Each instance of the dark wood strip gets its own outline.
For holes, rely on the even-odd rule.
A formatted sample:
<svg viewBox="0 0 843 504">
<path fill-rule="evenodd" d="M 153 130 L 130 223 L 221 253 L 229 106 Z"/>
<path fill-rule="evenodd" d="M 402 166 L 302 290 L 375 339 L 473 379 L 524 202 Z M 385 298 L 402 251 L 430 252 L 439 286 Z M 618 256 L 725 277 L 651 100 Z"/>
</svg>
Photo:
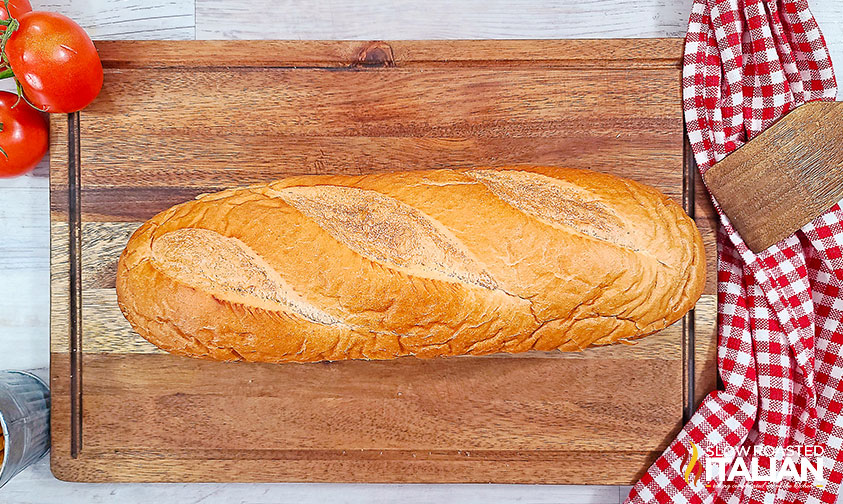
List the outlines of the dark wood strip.
<svg viewBox="0 0 843 504">
<path fill-rule="evenodd" d="M 204 186 L 206 187 L 120 187 L 83 189 L 84 211 L 83 216 L 86 222 L 96 221 L 115 222 L 122 222 L 145 221 L 162 211 L 175 205 L 192 199 L 200 194 L 222 190 L 226 187 Z"/>
<path fill-rule="evenodd" d="M 683 423 L 687 422 L 691 417 L 695 409 L 694 401 L 696 384 L 695 359 L 696 353 L 695 316 L 693 309 L 683 317 L 683 328 L 684 338 L 683 353 L 684 367 L 683 378 L 685 383 L 683 399 Z M 688 215 L 693 219 L 696 215 L 696 199 L 695 182 L 696 166 L 690 144 L 686 133 L 683 144 L 683 204 Z"/>
<path fill-rule="evenodd" d="M 68 208 L 69 224 L 70 308 L 70 401 L 71 457 L 77 458 L 82 448 L 82 370 L 83 366 L 82 337 L 82 311 L 81 220 L 81 167 L 79 113 L 68 114 Z"/>
<path fill-rule="evenodd" d="M 198 187 L 222 187 L 253 184 L 296 175 L 341 174 L 351 175 L 429 169 L 469 168 L 481 166 L 552 165 L 588 169 L 632 178 L 662 190 L 681 204 L 682 186 L 681 157 L 674 150 L 681 141 L 681 133 L 638 137 L 594 134 L 575 138 L 479 138 L 475 137 L 431 138 L 327 137 L 294 138 L 263 134 L 245 135 L 221 139 L 200 134 L 198 124 L 192 131 L 169 134 L 166 144 L 162 145 L 159 138 L 127 132 L 118 144 L 97 137 L 95 133 L 83 140 L 86 189 L 122 185 L 149 187 L 189 186 Z"/>
</svg>

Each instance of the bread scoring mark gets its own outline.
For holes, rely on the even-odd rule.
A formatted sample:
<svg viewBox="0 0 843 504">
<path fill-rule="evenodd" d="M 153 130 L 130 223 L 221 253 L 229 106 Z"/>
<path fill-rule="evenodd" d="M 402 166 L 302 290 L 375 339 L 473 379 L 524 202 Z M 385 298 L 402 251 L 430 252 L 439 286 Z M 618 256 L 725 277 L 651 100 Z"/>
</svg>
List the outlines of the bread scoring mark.
<svg viewBox="0 0 843 504">
<path fill-rule="evenodd" d="M 452 281 L 457 280 L 493 290 L 498 287 L 490 275 L 453 235 L 443 226 L 418 210 L 393 198 L 371 190 L 340 186 L 319 185 L 291 187 L 272 191 L 268 195 L 281 198 L 317 224 L 336 239 L 356 252 L 373 261 L 390 264 L 406 270 L 446 277 Z"/>
<path fill-rule="evenodd" d="M 499 198 L 511 206 L 548 224 L 556 226 L 562 225 L 592 237 L 626 246 L 630 246 L 623 222 L 610 207 L 600 201 L 587 190 L 565 181 L 537 173 L 515 170 L 472 170 L 464 172 L 466 175 L 482 183 Z"/>
<path fill-rule="evenodd" d="M 222 291 L 220 298 L 227 301 L 245 304 L 274 311 L 281 309 L 292 312 L 310 321 L 323 324 L 337 324 L 341 321 L 311 305 L 295 292 L 267 262 L 241 240 L 225 236 L 214 231 L 200 228 L 181 228 L 156 237 L 152 242 L 152 261 L 166 274 L 186 285 L 212 293 Z"/>
</svg>

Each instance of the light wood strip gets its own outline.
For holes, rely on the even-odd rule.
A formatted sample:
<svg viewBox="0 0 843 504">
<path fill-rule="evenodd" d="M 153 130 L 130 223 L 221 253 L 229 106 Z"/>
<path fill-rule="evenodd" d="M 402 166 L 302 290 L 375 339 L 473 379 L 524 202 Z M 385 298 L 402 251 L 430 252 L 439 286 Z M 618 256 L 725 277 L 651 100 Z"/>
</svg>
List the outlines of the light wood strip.
<svg viewBox="0 0 843 504">
<path fill-rule="evenodd" d="M 67 218 L 68 148 L 67 142 L 68 134 L 67 115 L 56 115 L 50 122 L 50 207 L 60 209 L 60 213 L 51 213 L 50 230 L 50 348 L 58 351 L 69 352 L 70 309 L 69 302 L 69 277 L 70 273 L 69 258 L 69 230 Z M 56 347 L 56 339 L 62 341 L 59 351 Z"/>
</svg>

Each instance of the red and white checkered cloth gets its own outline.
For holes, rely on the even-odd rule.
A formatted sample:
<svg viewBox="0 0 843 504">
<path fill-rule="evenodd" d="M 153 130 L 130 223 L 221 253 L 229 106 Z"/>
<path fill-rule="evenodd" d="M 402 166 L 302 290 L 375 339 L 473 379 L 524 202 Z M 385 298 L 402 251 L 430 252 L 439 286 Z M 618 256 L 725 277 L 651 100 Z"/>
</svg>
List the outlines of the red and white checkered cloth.
<svg viewBox="0 0 843 504">
<path fill-rule="evenodd" d="M 843 211 L 840 203 L 787 239 L 758 254 L 752 253 L 714 202 L 722 220 L 718 240 L 718 365 L 724 388 L 709 394 L 671 445 L 635 486 L 626 502 L 835 503 L 843 474 L 843 298 Z M 810 100 L 834 100 L 837 87 L 825 42 L 805 0 L 694 0 L 686 41 L 683 77 L 684 106 L 687 131 L 698 166 L 702 173 L 793 108 Z M 747 484 L 706 486 L 705 481 L 686 483 L 684 472 L 692 441 L 703 450 L 713 447 L 824 445 L 826 483 L 825 487 L 784 485 L 762 488 Z"/>
</svg>

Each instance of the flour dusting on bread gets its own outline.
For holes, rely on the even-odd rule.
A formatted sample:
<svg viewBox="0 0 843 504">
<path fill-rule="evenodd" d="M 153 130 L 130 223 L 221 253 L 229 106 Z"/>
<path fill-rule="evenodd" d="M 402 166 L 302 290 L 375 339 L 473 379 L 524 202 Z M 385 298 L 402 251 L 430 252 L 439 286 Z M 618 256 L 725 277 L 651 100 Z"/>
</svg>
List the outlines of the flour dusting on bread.
<svg viewBox="0 0 843 504">
<path fill-rule="evenodd" d="M 238 239 L 224 236 L 212 230 L 196 228 L 181 228 L 156 237 L 152 244 L 152 259 L 161 270 L 178 281 L 192 287 L 219 293 L 229 301 L 244 303 L 259 307 L 270 305 L 272 309 L 287 309 L 311 321 L 323 324 L 337 324 L 339 320 L 309 304 L 291 289 L 274 269 L 247 245 Z"/>
<path fill-rule="evenodd" d="M 630 246 L 624 239 L 625 232 L 623 223 L 609 206 L 603 203 L 586 189 L 559 179 L 536 173 L 517 170 L 471 170 L 464 173 L 482 183 L 499 198 L 517 209 L 551 225 L 561 225 L 569 227 L 583 234 L 625 246 Z"/>
<path fill-rule="evenodd" d="M 303 214 L 312 219 L 327 232 L 353 250 L 372 260 L 390 264 L 406 269 L 434 273 L 490 289 L 496 288 L 496 284 L 489 274 L 448 231 L 418 210 L 397 200 L 374 191 L 342 186 L 318 185 L 285 188 L 274 193 Z"/>
</svg>

